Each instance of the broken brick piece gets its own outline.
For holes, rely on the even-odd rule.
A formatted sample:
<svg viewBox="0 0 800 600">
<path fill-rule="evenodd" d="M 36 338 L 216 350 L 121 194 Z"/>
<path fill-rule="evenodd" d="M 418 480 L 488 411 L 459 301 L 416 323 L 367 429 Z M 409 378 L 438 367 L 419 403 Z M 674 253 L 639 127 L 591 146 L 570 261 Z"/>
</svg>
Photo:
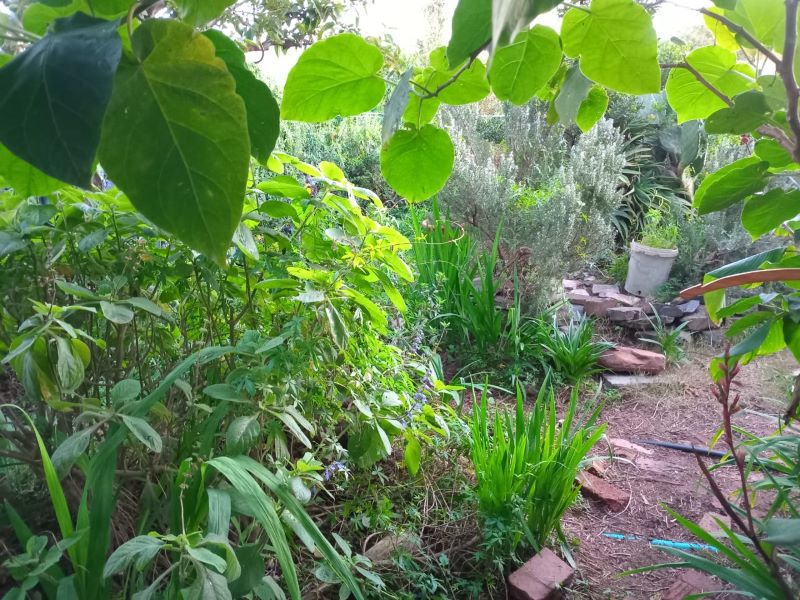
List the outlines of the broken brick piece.
<svg viewBox="0 0 800 600">
<path fill-rule="evenodd" d="M 561 589 L 568 585 L 573 576 L 573 569 L 550 550 L 545 547 L 537 554 L 508 577 L 510 596 L 513 600 L 554 600 L 561 597 Z"/>
<path fill-rule="evenodd" d="M 621 438 L 610 438 L 609 442 L 613 448 L 615 455 L 619 455 L 624 457 L 633 458 L 640 454 L 649 455 L 647 456 L 653 455 L 653 451 Z"/>
<path fill-rule="evenodd" d="M 705 592 L 715 591 L 722 586 L 713 578 L 698 571 L 685 571 L 680 577 L 669 589 L 662 600 L 683 600 L 688 596 Z"/>
<path fill-rule="evenodd" d="M 583 299 L 582 303 L 587 315 L 598 317 L 606 317 L 609 310 L 618 306 L 619 302 L 612 298 L 590 297 Z"/>
<path fill-rule="evenodd" d="M 582 486 L 581 491 L 583 495 L 598 501 L 602 502 L 611 510 L 617 512 L 623 511 L 630 501 L 630 494 L 595 476 L 585 471 L 578 474 L 577 480 Z"/>
</svg>

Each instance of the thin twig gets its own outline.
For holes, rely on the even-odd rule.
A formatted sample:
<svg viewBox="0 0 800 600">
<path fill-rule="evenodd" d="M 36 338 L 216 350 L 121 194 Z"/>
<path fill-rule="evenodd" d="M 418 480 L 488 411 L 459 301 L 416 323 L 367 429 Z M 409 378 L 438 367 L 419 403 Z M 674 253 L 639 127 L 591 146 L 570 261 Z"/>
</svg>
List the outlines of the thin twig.
<svg viewBox="0 0 800 600">
<path fill-rule="evenodd" d="M 700 72 L 687 62 L 686 61 L 678 63 L 666 63 L 660 65 L 662 69 L 671 69 L 682 68 L 687 70 L 702 84 L 723 101 L 729 107 L 734 104 L 730 97 L 729 97 L 717 88 L 703 76 Z"/>
<path fill-rule="evenodd" d="M 756 49 L 763 54 L 777 66 L 781 65 L 781 59 L 773 52 L 743 27 L 735 23 L 723 15 L 715 13 L 706 8 L 701 8 L 698 12 L 721 23 L 731 31 L 739 35 L 748 41 Z"/>
</svg>

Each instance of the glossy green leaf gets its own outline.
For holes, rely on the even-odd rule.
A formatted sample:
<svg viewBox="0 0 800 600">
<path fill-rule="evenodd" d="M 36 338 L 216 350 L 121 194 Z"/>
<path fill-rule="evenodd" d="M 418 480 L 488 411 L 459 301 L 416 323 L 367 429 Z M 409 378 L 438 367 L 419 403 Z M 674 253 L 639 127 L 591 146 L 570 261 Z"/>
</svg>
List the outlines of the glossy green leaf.
<svg viewBox="0 0 800 600">
<path fill-rule="evenodd" d="M 441 100 L 437 97 L 422 97 L 426 94 L 422 89 L 418 89 L 412 85 L 414 92 L 410 94 L 405 110 L 402 116 L 402 120 L 417 127 L 424 125 L 433 120 L 441 104 Z M 429 86 L 432 80 L 434 73 L 434 69 L 428 67 L 415 76 L 411 81 L 420 85 L 426 90 L 432 91 Z"/>
<path fill-rule="evenodd" d="M 778 110 L 785 109 L 787 102 L 786 90 L 780 76 L 773 74 L 768 75 L 762 75 L 757 78 L 757 84 L 766 97 L 768 103 L 773 110 Z"/>
<path fill-rule="evenodd" d="M 84 454 L 88 447 L 95 429 L 93 426 L 74 433 L 60 444 L 53 453 L 51 458 L 54 466 L 60 477 L 65 476 L 80 456 Z"/>
<path fill-rule="evenodd" d="M 195 27 L 200 27 L 220 17 L 227 7 L 233 4 L 235 0 L 173 0 L 178 9 L 179 16 L 187 23 Z"/>
<path fill-rule="evenodd" d="M 557 33 L 546 26 L 536 25 L 532 29 L 519 33 L 512 44 L 498 49 L 494 55 L 489 75 L 493 91 L 499 100 L 508 100 L 517 105 L 526 103 L 555 75 L 562 61 L 562 53 L 560 41 Z"/>
<path fill-rule="evenodd" d="M 278 138 L 280 123 L 280 110 L 278 104 L 268 86 L 257 78 L 247 66 L 244 53 L 236 43 L 219 31 L 209 29 L 203 33 L 213 42 L 216 50 L 216 56 L 224 61 L 228 70 L 236 82 L 236 92 L 244 101 L 247 113 L 247 123 L 252 155 L 260 162 L 268 160 Z"/>
<path fill-rule="evenodd" d="M 769 177 L 768 173 L 769 163 L 763 161 L 756 157 L 747 157 L 734 162 L 728 165 L 706 177 L 696 191 L 693 204 L 700 214 L 706 214 L 724 209 L 763 189 Z"/>
<path fill-rule="evenodd" d="M 768 121 L 772 111 L 764 94 L 755 90 L 749 90 L 733 98 L 734 105 L 719 110 L 709 116 L 705 123 L 705 129 L 707 133 L 716 134 L 743 134 L 754 130 Z"/>
<path fill-rule="evenodd" d="M 211 567 L 221 574 L 226 570 L 227 565 L 226 560 L 209 550 L 201 547 L 187 547 L 187 553 L 195 560 Z"/>
<path fill-rule="evenodd" d="M 725 13 L 728 17 L 770 48 L 774 48 L 778 53 L 782 53 L 785 34 L 785 14 L 786 10 L 784 0 L 737 0 L 733 11 Z"/>
<path fill-rule="evenodd" d="M 101 162 L 112 180 L 123 190 L 137 209 L 153 222 L 219 263 L 223 261 L 240 218 L 248 172 L 250 148 L 244 103 L 235 91 L 235 82 L 222 61 L 215 56 L 212 42 L 181 22 L 150 18 L 134 32 L 133 45 L 138 62 L 125 61 L 121 64 L 105 120 L 100 148 Z"/>
<path fill-rule="evenodd" d="M 115 384 L 110 393 L 110 399 L 115 408 L 120 408 L 129 402 L 138 398 L 141 393 L 141 385 L 138 380 L 130 379 L 124 379 Z"/>
<path fill-rule="evenodd" d="M 491 28 L 492 18 L 492 0 L 459 0 L 453 14 L 451 32 L 451 38 L 448 44 L 446 53 L 449 65 L 457 65 L 462 63 L 490 40 L 492 32 Z"/>
<path fill-rule="evenodd" d="M 593 86 L 579 108 L 575 121 L 579 128 L 584 132 L 589 131 L 604 115 L 608 106 L 609 98 L 604 88 L 597 86 Z"/>
<path fill-rule="evenodd" d="M 58 180 L 48 176 L 32 165 L 14 155 L 0 143 L 0 177 L 22 197 L 39 196 L 46 195 L 60 188 L 63 184 Z"/>
<path fill-rule="evenodd" d="M 388 184 L 400 195 L 413 202 L 427 199 L 442 189 L 450 175 L 454 161 L 454 148 L 447 132 L 432 125 L 426 125 L 419 129 L 406 129 L 397 131 L 383 147 L 381 151 L 381 171 Z"/>
<path fill-rule="evenodd" d="M 157 453 L 161 452 L 163 444 L 160 435 L 142 418 L 121 414 L 122 421 L 140 442 L 141 442 L 150 450 Z"/>
<path fill-rule="evenodd" d="M 221 574 L 195 563 L 196 578 L 188 591 L 187 597 L 198 600 L 231 600 L 232 596 L 228 587 L 226 578 Z M 199 2 L 205 0 L 196 0 Z"/>
<path fill-rule="evenodd" d="M 774 230 L 785 222 L 795 218 L 800 212 L 800 190 L 787 191 L 777 188 L 764 193 L 751 196 L 745 203 L 741 218 L 743 226 L 751 235 L 754 240 L 761 236 Z"/>
<path fill-rule="evenodd" d="M 29 47 L 0 70 L 0 144 L 47 175 L 78 186 L 89 187 L 104 114 L 111 95 L 114 76 L 121 54 L 121 41 L 114 22 L 97 19 L 80 13 L 56 22 L 53 32 Z"/>
<path fill-rule="evenodd" d="M 84 0 L 71 0 L 57 3 L 49 2 L 34 2 L 25 7 L 22 17 L 22 22 L 23 28 L 27 31 L 44 37 L 50 27 L 57 19 L 69 17 L 79 11 L 81 11 L 87 14 L 90 12 L 87 7 Z"/>
<path fill-rule="evenodd" d="M 233 241 L 242 253 L 252 260 L 259 261 L 260 254 L 253 234 L 245 223 L 240 223 L 234 233 Z"/>
<path fill-rule="evenodd" d="M 589 11 L 572 7 L 563 18 L 561 34 L 565 55 L 574 58 L 580 58 L 580 67 L 584 74 L 593 81 L 620 92 L 635 94 L 657 93 L 660 89 L 661 75 L 657 55 L 657 39 L 649 14 L 633 0 L 592 0 Z"/>
<path fill-rule="evenodd" d="M 345 33 L 324 39 L 305 50 L 289 74 L 286 83 L 280 112 L 284 119 L 311 122 L 325 121 L 338 115 L 349 116 L 367 111 L 375 107 L 381 100 L 385 91 L 385 84 L 378 74 L 383 65 L 383 56 L 378 48 L 355 34 Z"/>
<path fill-rule="evenodd" d="M 569 70 L 560 89 L 559 93 L 554 102 L 554 107 L 561 123 L 570 124 L 576 121 L 581 106 L 586 101 L 592 86 L 592 82 L 583 75 L 578 65 L 573 65 Z"/>
<path fill-rule="evenodd" d="M 707 46 L 695 50 L 687 55 L 686 61 L 706 80 L 723 94 L 731 98 L 746 91 L 754 86 L 752 68 L 745 64 L 737 64 L 735 53 L 718 46 Z M 717 111 L 727 107 L 726 102 L 719 97 L 695 77 L 688 69 L 679 67 L 670 70 L 665 89 L 670 106 L 676 111 L 679 123 L 695 119 L 705 119 Z"/>
</svg>

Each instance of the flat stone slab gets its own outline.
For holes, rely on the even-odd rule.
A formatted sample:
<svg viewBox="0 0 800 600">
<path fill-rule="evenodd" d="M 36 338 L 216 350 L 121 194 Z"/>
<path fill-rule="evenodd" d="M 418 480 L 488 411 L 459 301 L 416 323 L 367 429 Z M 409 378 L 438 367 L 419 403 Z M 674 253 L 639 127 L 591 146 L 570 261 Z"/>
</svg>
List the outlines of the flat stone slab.
<svg viewBox="0 0 800 600">
<path fill-rule="evenodd" d="M 589 297 L 582 302 L 587 315 L 598 317 L 606 317 L 609 310 L 614 307 L 618 306 L 618 301 L 610 298 Z"/>
<path fill-rule="evenodd" d="M 508 580 L 510 596 L 513 600 L 554 600 L 561 597 L 561 590 L 569 584 L 573 577 L 574 573 L 573 569 L 550 550 L 544 547 L 541 551 L 515 571 L 509 575 Z"/>
<path fill-rule="evenodd" d="M 669 318 L 674 319 L 683 317 L 685 313 L 683 311 L 679 306 L 671 304 L 660 304 L 656 303 L 654 306 L 658 314 L 662 319 Z"/>
<path fill-rule="evenodd" d="M 698 523 L 700 527 L 712 535 L 716 536 L 723 533 L 718 521 L 721 521 L 729 530 L 731 526 L 731 520 L 729 516 L 711 512 L 706 512 Z"/>
<path fill-rule="evenodd" d="M 592 294 L 597 295 L 601 297 L 607 297 L 612 294 L 619 294 L 620 292 L 619 286 L 615 284 L 601 284 L 597 283 L 592 286 Z"/>
<path fill-rule="evenodd" d="M 587 290 L 583 289 L 576 289 L 566 294 L 567 300 L 571 303 L 577 305 L 584 305 L 586 301 L 592 297 Z"/>
<path fill-rule="evenodd" d="M 643 375 L 624 375 L 605 373 L 607 374 L 603 374 L 603 380 L 611 387 L 615 388 L 638 387 L 655 384 L 659 382 L 658 377 Z"/>
<path fill-rule="evenodd" d="M 700 305 L 700 300 L 694 299 L 681 304 L 676 305 L 680 308 L 684 315 L 693 314 L 699 309 Z"/>
<path fill-rule="evenodd" d="M 633 306 L 619 306 L 611 308 L 607 311 L 607 316 L 609 320 L 616 322 L 622 322 L 638 320 L 644 318 L 644 314 L 641 308 Z"/>
<path fill-rule="evenodd" d="M 603 353 L 598 362 L 598 365 L 615 373 L 648 374 L 658 374 L 666 368 L 666 357 L 662 354 L 638 348 L 622 346 L 616 346 Z"/>
<path fill-rule="evenodd" d="M 569 291 L 574 290 L 583 286 L 583 282 L 580 281 L 580 280 L 564 279 L 562 281 L 562 285 L 564 289 Z"/>
<path fill-rule="evenodd" d="M 621 438 L 610 438 L 609 442 L 614 450 L 614 454 L 626 457 L 631 457 L 635 458 L 638 455 L 644 455 L 649 456 L 653 455 L 653 451 L 637 444 Z"/>
<path fill-rule="evenodd" d="M 709 592 L 721 589 L 724 586 L 715 579 L 698 571 L 689 570 L 682 573 L 680 576 L 664 595 L 662 600 L 683 600 L 688 596 L 705 592 Z"/>
<path fill-rule="evenodd" d="M 632 307 L 635 306 L 639 306 L 641 303 L 640 299 L 635 296 L 630 295 L 622 293 L 613 293 L 605 295 L 600 294 L 601 297 L 606 297 L 614 299 L 624 306 Z"/>
<path fill-rule="evenodd" d="M 691 331 L 708 331 L 714 329 L 718 329 L 719 325 L 712 322 L 704 306 L 700 306 L 694 314 L 687 315 L 682 318 L 682 321 L 687 323 L 686 330 Z"/>
<path fill-rule="evenodd" d="M 611 510 L 615 512 L 619 512 L 625 509 L 630 500 L 630 494 L 606 481 L 586 471 L 579 473 L 577 479 L 581 486 L 581 491 L 584 496 L 602 502 Z"/>
</svg>

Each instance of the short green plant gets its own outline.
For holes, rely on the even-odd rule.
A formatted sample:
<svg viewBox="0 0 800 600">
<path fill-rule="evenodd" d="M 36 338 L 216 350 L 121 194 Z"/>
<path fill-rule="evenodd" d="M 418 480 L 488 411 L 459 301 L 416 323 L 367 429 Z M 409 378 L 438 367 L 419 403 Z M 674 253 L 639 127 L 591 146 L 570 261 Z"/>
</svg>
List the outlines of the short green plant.
<svg viewBox="0 0 800 600">
<path fill-rule="evenodd" d="M 685 359 L 685 352 L 681 342 L 680 335 L 689 322 L 682 322 L 676 328 L 671 328 L 666 325 L 655 307 L 651 305 L 653 309 L 653 317 L 646 316 L 653 330 L 653 337 L 640 337 L 639 340 L 643 342 L 654 344 L 659 348 L 666 358 L 668 364 L 673 365 L 678 364 Z"/>
<path fill-rule="evenodd" d="M 626 281 L 627 277 L 629 262 L 629 257 L 627 253 L 626 253 L 615 256 L 608 268 L 608 274 L 615 281 L 622 284 Z"/>
<path fill-rule="evenodd" d="M 604 427 L 596 425 L 600 406 L 596 407 L 584 420 L 579 419 L 577 413 L 578 392 L 573 388 L 565 415 L 559 425 L 554 392 L 550 379 L 546 378 L 529 413 L 525 415 L 525 399 L 521 385 L 516 388 L 516 406 L 513 415 L 506 410 L 497 408 L 490 417 L 486 387 L 482 392 L 480 402 L 474 405 L 471 423 L 472 442 L 471 453 L 477 481 L 476 490 L 480 510 L 484 519 L 499 519 L 512 524 L 509 530 L 511 552 L 523 539 L 535 550 L 540 550 L 553 532 L 560 533 L 560 518 L 574 501 L 578 493 L 575 477 L 588 452 L 602 434 Z"/>
<path fill-rule="evenodd" d="M 562 329 L 555 316 L 547 327 L 540 329 L 539 345 L 543 349 L 546 362 L 553 370 L 569 384 L 574 385 L 601 370 L 598 366 L 598 362 L 602 354 L 613 346 L 612 342 L 596 341 L 592 339 L 594 332 L 594 322 L 589 318 L 572 319 L 568 325 Z"/>
<path fill-rule="evenodd" d="M 644 226 L 642 230 L 640 241 L 643 245 L 659 249 L 676 249 L 680 237 L 680 232 L 677 224 L 671 221 L 660 211 L 656 209 L 651 209 L 647 214 Z"/>
</svg>

